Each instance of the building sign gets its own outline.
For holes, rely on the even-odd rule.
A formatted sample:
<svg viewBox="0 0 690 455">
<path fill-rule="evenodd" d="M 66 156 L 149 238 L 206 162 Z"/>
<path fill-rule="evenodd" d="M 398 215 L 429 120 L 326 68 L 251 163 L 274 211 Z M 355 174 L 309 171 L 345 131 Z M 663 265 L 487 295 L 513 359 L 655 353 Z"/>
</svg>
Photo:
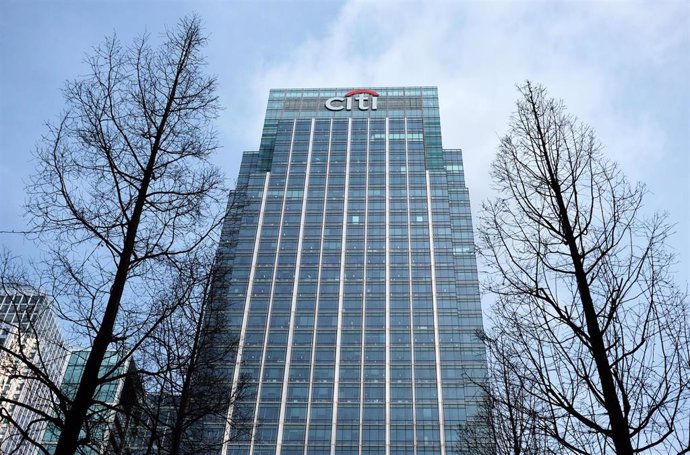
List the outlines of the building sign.
<svg viewBox="0 0 690 455">
<path fill-rule="evenodd" d="M 372 90 L 360 89 L 348 92 L 344 97 L 334 97 L 327 100 L 326 99 L 325 106 L 328 110 L 335 111 L 346 110 L 351 111 L 353 107 L 353 100 L 357 102 L 357 108 L 362 111 L 367 110 L 377 110 L 377 98 L 379 94 Z"/>
</svg>

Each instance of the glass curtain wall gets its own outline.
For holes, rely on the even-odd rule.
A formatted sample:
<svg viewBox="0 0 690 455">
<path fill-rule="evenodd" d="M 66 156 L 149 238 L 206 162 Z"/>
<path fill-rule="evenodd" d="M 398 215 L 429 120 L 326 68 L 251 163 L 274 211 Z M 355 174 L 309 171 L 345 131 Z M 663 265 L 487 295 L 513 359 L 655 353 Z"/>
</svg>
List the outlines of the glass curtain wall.
<svg viewBox="0 0 690 455">
<path fill-rule="evenodd" d="M 322 108 L 325 98 L 343 95 L 348 89 L 271 90 L 261 149 L 245 154 L 236 192 L 241 192 L 247 202 L 230 210 L 219 252 L 219 265 L 224 268 L 222 292 L 216 292 L 215 309 L 225 315 L 228 330 L 241 338 L 237 354 L 224 368 L 227 381 L 235 385 L 242 374 L 251 379 L 253 395 L 228 412 L 249 411 L 254 427 L 250 437 L 224 443 L 224 453 L 235 455 L 351 455 L 424 455 L 453 453 L 457 426 L 475 413 L 482 394 L 474 383 L 485 376 L 485 353 L 474 332 L 482 326 L 468 193 L 465 186 L 461 150 L 442 150 L 436 88 L 426 87 L 378 89 L 378 110 L 333 112 Z M 207 431 L 214 437 L 231 438 L 232 431 L 218 423 Z"/>
</svg>

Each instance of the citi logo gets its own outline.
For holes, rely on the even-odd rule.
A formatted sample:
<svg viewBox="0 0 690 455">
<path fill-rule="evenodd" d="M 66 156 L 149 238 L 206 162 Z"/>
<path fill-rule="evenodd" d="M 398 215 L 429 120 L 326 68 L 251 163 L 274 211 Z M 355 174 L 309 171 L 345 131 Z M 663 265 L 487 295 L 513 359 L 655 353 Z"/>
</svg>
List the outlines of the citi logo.
<svg viewBox="0 0 690 455">
<path fill-rule="evenodd" d="M 367 110 L 377 110 L 377 98 L 379 94 L 372 90 L 360 89 L 348 92 L 344 97 L 334 97 L 327 100 L 326 99 L 325 106 L 328 110 L 335 111 L 346 110 L 351 111 L 353 107 L 353 100 L 357 101 L 357 108 L 362 111 Z"/>
</svg>

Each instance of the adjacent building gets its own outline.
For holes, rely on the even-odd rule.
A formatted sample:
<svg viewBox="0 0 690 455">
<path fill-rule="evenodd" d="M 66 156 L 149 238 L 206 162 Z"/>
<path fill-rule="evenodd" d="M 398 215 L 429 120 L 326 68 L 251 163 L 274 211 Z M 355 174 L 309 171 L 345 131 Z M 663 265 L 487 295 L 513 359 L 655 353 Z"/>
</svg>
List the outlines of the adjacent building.
<svg viewBox="0 0 690 455">
<path fill-rule="evenodd" d="M 457 427 L 475 413 L 482 398 L 478 383 L 486 376 L 485 353 L 475 333 L 482 323 L 470 209 L 460 149 L 443 149 L 436 87 L 297 89 L 270 90 L 260 149 L 244 153 L 236 190 L 232 193 L 219 250 L 214 302 L 215 320 L 240 339 L 235 357 L 216 367 L 231 392 L 243 376 L 251 378 L 253 394 L 228 408 L 228 419 L 207 419 L 206 437 L 218 440 L 224 455 L 444 455 L 453 453 Z M 235 437 L 227 421 L 247 410 L 253 430 L 249 438 Z"/>
<path fill-rule="evenodd" d="M 133 361 L 129 358 L 123 359 L 121 354 L 115 351 L 108 351 L 100 368 L 101 376 L 108 376 L 114 378 L 98 387 L 93 404 L 89 409 L 86 420 L 79 435 L 89 441 L 78 448 L 77 455 L 118 455 L 144 453 L 140 446 L 144 443 L 137 437 L 139 432 L 137 414 L 138 404 L 143 398 L 143 390 Z M 60 385 L 62 391 L 68 398 L 74 398 L 90 351 L 81 349 L 70 351 Z M 60 434 L 59 429 L 50 423 L 43 436 L 42 445 L 49 453 L 54 453 Z"/>
<path fill-rule="evenodd" d="M 34 289 L 20 286 L 13 286 L 9 288 L 4 287 L 0 294 L 0 454 L 30 455 L 36 452 L 36 446 L 29 441 L 39 441 L 46 427 L 46 416 L 51 414 L 57 403 L 45 382 L 59 384 L 67 353 L 61 333 L 57 325 L 51 309 L 52 300 L 44 294 Z M 42 379 L 38 378 L 32 367 L 41 372 Z"/>
</svg>

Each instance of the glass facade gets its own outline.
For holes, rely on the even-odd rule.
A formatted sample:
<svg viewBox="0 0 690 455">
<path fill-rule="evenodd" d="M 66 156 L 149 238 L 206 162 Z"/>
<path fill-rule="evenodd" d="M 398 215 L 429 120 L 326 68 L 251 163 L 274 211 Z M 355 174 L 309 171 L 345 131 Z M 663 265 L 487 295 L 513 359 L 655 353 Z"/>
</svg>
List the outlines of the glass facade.
<svg viewBox="0 0 690 455">
<path fill-rule="evenodd" d="M 53 394 L 43 382 L 36 379 L 25 361 L 40 367 L 50 381 L 58 384 L 67 354 L 64 341 L 51 309 L 52 299 L 35 289 L 19 287 L 8 289 L 3 287 L 0 297 L 0 417 L 0 454 L 31 455 L 38 453 L 37 448 L 27 440 L 17 428 L 22 428 L 30 440 L 39 440 L 45 431 L 46 421 L 40 414 L 50 412 L 54 404 Z"/>
<path fill-rule="evenodd" d="M 137 450 L 135 435 L 136 428 L 135 417 L 136 402 L 141 396 L 142 392 L 139 380 L 136 374 L 134 364 L 129 360 L 122 361 L 119 354 L 114 351 L 107 351 L 100 369 L 100 374 L 116 378 L 102 384 L 98 387 L 94 398 L 95 402 L 89 409 L 86 421 L 79 435 L 85 440 L 77 451 L 77 455 L 96 455 L 130 453 L 145 453 Z M 75 397 L 89 354 L 89 350 L 75 350 L 70 353 L 65 366 L 60 387 L 67 397 Z M 54 424 L 49 423 L 43 436 L 42 444 L 48 454 L 54 453 L 60 436 L 60 430 Z M 115 408 L 119 408 L 121 412 L 117 412 Z"/>
<path fill-rule="evenodd" d="M 377 95 L 376 110 L 372 109 L 371 94 L 357 95 L 369 104 L 347 106 L 346 95 L 352 88 L 330 89 L 271 90 L 260 149 L 244 155 L 236 190 L 232 193 L 219 250 L 214 307 L 229 331 L 241 340 L 235 357 L 220 369 L 232 388 L 244 374 L 251 379 L 253 394 L 234 408 L 248 409 L 254 426 L 251 436 L 228 442 L 232 433 L 220 423 L 207 425 L 208 437 L 224 438 L 223 453 L 231 455 L 424 455 L 453 453 L 457 427 L 475 412 L 482 395 L 475 383 L 485 377 L 485 352 L 475 333 L 482 325 L 468 192 L 465 186 L 461 151 L 442 148 L 437 90 L 434 86 L 372 89 Z M 326 100 L 335 97 L 338 110 L 328 110 Z"/>
</svg>

